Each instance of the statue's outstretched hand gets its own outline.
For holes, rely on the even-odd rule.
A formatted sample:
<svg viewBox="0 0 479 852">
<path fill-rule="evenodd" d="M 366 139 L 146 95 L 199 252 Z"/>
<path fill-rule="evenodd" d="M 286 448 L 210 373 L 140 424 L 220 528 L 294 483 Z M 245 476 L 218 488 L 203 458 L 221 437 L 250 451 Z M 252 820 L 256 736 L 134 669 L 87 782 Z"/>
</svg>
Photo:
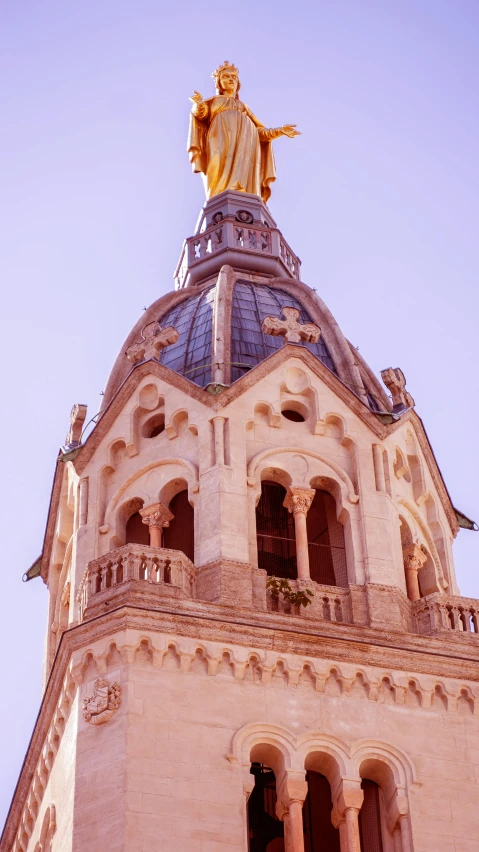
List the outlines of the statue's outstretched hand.
<svg viewBox="0 0 479 852">
<path fill-rule="evenodd" d="M 301 133 L 295 129 L 297 125 L 285 125 L 281 128 L 283 135 L 289 136 L 287 137 L 292 138 L 293 138 L 299 135 L 301 135 Z"/>
<path fill-rule="evenodd" d="M 203 102 L 203 98 L 201 94 L 195 90 L 193 94 L 189 99 L 195 104 L 199 105 Z"/>
</svg>

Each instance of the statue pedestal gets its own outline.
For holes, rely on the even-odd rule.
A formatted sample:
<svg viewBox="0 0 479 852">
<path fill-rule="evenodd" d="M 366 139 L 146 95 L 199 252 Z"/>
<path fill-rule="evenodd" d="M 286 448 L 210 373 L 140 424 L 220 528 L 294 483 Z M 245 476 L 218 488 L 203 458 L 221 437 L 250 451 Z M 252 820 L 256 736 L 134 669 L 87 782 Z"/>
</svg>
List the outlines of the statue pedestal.
<svg viewBox="0 0 479 852">
<path fill-rule="evenodd" d="M 235 269 L 300 280 L 300 261 L 287 244 L 265 204 L 259 196 L 232 190 L 227 190 L 206 202 L 199 216 L 195 235 L 185 240 L 175 275 L 175 288 L 180 289 L 198 284 L 216 274 L 222 266 L 228 264 Z"/>
</svg>

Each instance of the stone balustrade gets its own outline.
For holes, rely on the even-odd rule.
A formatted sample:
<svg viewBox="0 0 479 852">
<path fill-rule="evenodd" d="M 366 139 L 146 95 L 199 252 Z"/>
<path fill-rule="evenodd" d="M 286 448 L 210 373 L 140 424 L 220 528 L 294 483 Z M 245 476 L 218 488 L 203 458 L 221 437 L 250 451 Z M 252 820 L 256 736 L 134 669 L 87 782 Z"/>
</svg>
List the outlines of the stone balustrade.
<svg viewBox="0 0 479 852">
<path fill-rule="evenodd" d="M 280 595 L 277 598 L 267 594 L 267 605 L 269 610 L 287 614 L 307 616 L 324 622 L 353 624 L 352 611 L 350 588 L 345 588 L 322 585 L 310 581 L 289 581 L 293 591 L 309 589 L 314 593 L 310 604 L 306 607 L 292 605 Z"/>
<path fill-rule="evenodd" d="M 456 596 L 451 596 L 437 593 L 433 593 L 417 601 L 412 604 L 413 617 L 416 631 L 422 634 L 429 634 L 447 631 L 451 631 L 479 636 L 479 600 Z"/>
<path fill-rule="evenodd" d="M 183 596 L 191 598 L 195 596 L 195 567 L 182 551 L 135 544 L 128 544 L 89 563 L 80 583 L 78 594 L 79 614 L 80 621 L 84 619 L 85 610 L 100 598 L 104 598 L 108 592 L 127 583 L 138 582 L 152 587 L 169 586 L 182 592 Z"/>
<path fill-rule="evenodd" d="M 231 217 L 226 217 L 217 223 L 209 226 L 202 232 L 188 238 L 185 242 L 175 275 L 176 289 L 180 289 L 219 271 L 218 258 L 221 265 L 227 263 L 238 265 L 246 268 L 261 267 L 262 271 L 272 274 L 286 276 L 300 281 L 300 261 L 285 241 L 278 229 L 267 225 L 263 227 L 255 221 L 250 224 L 244 224 Z"/>
</svg>

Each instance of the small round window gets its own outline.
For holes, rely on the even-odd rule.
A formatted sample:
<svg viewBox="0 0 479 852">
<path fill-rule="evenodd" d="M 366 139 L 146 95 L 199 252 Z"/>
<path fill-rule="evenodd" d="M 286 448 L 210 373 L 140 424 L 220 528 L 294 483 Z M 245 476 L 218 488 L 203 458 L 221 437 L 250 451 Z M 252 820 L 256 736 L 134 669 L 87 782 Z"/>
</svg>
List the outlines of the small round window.
<svg viewBox="0 0 479 852">
<path fill-rule="evenodd" d="M 305 417 L 298 411 L 291 409 L 283 409 L 281 413 L 283 417 L 293 422 L 305 422 Z"/>
<path fill-rule="evenodd" d="M 157 436 L 164 431 L 165 427 L 165 419 L 163 413 L 160 413 L 152 417 L 143 425 L 142 429 L 142 433 L 143 437 L 148 438 L 153 438 Z"/>
</svg>

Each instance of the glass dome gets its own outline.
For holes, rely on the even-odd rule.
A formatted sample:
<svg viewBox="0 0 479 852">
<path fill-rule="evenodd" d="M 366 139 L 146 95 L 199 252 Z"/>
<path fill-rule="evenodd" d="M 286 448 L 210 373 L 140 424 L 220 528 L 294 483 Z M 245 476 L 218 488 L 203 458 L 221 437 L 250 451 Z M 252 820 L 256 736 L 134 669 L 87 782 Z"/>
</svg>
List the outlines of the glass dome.
<svg viewBox="0 0 479 852">
<path fill-rule="evenodd" d="M 231 380 L 235 381 L 282 346 L 284 338 L 263 333 L 262 324 L 266 316 L 281 316 L 282 308 L 286 306 L 297 308 L 300 312 L 299 322 L 305 323 L 314 321 L 299 301 L 285 291 L 245 281 L 237 281 L 234 286 L 231 325 Z M 159 319 L 163 327 L 174 326 L 179 333 L 177 342 L 162 350 L 160 362 L 203 388 L 211 381 L 213 310 L 216 286 L 212 284 L 210 288 L 180 303 Z M 331 372 L 336 372 L 333 361 L 324 342 L 321 338 L 317 343 L 303 343 Z"/>
</svg>

